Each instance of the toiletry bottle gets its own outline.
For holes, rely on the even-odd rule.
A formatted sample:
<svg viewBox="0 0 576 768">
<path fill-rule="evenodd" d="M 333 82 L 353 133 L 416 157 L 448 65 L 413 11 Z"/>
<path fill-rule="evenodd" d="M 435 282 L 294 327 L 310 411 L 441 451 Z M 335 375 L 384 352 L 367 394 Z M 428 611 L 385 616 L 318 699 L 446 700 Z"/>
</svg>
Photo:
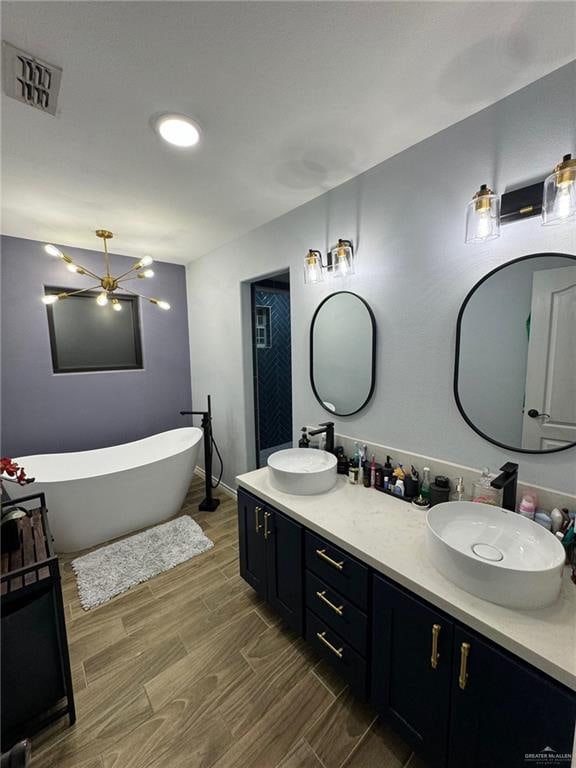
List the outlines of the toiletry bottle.
<svg viewBox="0 0 576 768">
<path fill-rule="evenodd" d="M 354 458 L 349 461 L 349 480 L 350 484 L 356 485 L 358 482 L 358 467 Z"/>
<path fill-rule="evenodd" d="M 518 513 L 523 516 L 533 520 L 535 515 L 536 507 L 534 500 L 531 494 L 525 493 L 522 497 L 518 509 Z"/>
<path fill-rule="evenodd" d="M 383 488 L 385 491 L 389 491 L 390 489 L 389 475 L 384 475 L 383 480 Z"/>
<path fill-rule="evenodd" d="M 442 503 L 447 502 L 450 496 L 450 482 L 448 478 L 444 476 L 436 476 L 434 482 L 430 484 L 430 502 L 431 506 Z"/>
<path fill-rule="evenodd" d="M 368 451 L 367 446 L 365 443 L 362 447 L 362 466 L 364 466 L 368 464 Z"/>
<path fill-rule="evenodd" d="M 365 488 L 371 488 L 371 469 L 369 464 L 365 461 L 362 471 L 363 484 Z"/>
<path fill-rule="evenodd" d="M 423 476 L 422 483 L 420 491 L 422 497 L 428 500 L 430 499 L 430 467 L 423 467 Z"/>
<path fill-rule="evenodd" d="M 342 449 L 342 452 L 338 454 L 337 465 L 337 473 L 340 474 L 348 475 L 349 469 L 349 462 Z"/>
<path fill-rule="evenodd" d="M 458 477 L 456 481 L 456 486 L 455 491 L 451 494 L 450 499 L 452 501 L 461 501 L 465 500 L 465 489 L 463 477 Z"/>
<path fill-rule="evenodd" d="M 391 461 L 391 457 L 387 455 L 386 461 L 383 467 L 383 471 L 385 476 L 388 476 L 388 478 L 392 477 L 393 471 L 393 467 Z"/>
<path fill-rule="evenodd" d="M 355 443 L 356 447 L 355 458 L 355 462 L 357 469 L 358 467 L 359 472 L 362 470 L 363 466 L 363 457 L 362 450 L 358 443 Z"/>
<path fill-rule="evenodd" d="M 370 487 L 375 488 L 376 486 L 376 468 L 375 455 L 373 454 L 371 459 L 370 468 Z"/>
<path fill-rule="evenodd" d="M 552 521 L 550 516 L 543 510 L 540 510 L 535 513 L 534 521 L 541 525 L 548 530 L 552 530 Z"/>
<path fill-rule="evenodd" d="M 301 436 L 298 444 L 299 448 L 308 448 L 310 442 L 307 433 L 307 428 L 303 427 L 301 430 L 302 435 Z"/>
<path fill-rule="evenodd" d="M 558 508 L 554 508 L 550 514 L 551 519 L 552 523 L 552 527 L 551 529 L 554 534 L 560 531 L 564 521 L 564 517 L 562 513 Z"/>
<path fill-rule="evenodd" d="M 404 495 L 404 481 L 402 478 L 398 478 L 394 486 L 394 495 L 399 495 L 397 496 L 403 497 Z"/>
</svg>

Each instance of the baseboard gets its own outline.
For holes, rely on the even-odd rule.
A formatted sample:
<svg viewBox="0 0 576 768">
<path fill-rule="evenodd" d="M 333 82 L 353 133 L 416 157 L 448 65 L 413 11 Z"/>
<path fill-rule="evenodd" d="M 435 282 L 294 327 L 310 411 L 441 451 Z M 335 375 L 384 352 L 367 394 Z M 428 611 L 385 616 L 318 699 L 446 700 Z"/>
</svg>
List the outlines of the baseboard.
<svg viewBox="0 0 576 768">
<path fill-rule="evenodd" d="M 222 488 L 222 490 L 235 499 L 237 498 L 237 491 L 224 483 L 220 482 L 219 488 Z M 205 479 L 205 470 L 202 468 L 197 466 L 194 473 L 204 479 Z M 212 476 L 213 483 L 215 483 L 219 478 Z"/>
</svg>

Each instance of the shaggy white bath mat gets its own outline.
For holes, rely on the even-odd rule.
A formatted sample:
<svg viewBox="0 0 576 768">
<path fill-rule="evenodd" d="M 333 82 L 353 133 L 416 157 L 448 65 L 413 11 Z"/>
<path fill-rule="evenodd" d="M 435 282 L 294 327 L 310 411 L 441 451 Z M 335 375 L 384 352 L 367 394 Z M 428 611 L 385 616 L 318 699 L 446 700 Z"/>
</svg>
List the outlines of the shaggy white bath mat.
<svg viewBox="0 0 576 768">
<path fill-rule="evenodd" d="M 73 560 L 71 564 L 76 576 L 81 605 L 86 610 L 93 608 L 128 590 L 129 588 L 173 567 L 213 547 L 213 543 L 203 532 L 201 528 L 191 517 L 184 515 L 173 520 L 101 548 Z"/>
</svg>

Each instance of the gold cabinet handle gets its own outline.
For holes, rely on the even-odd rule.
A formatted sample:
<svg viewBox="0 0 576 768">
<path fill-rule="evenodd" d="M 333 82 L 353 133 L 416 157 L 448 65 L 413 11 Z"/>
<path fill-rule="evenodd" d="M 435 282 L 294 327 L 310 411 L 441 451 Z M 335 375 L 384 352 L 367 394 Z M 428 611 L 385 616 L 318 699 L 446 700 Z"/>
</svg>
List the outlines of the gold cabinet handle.
<svg viewBox="0 0 576 768">
<path fill-rule="evenodd" d="M 343 605 L 337 606 L 329 600 L 326 596 L 326 591 L 325 590 L 321 591 L 316 592 L 317 597 L 329 607 L 336 613 L 340 616 L 344 615 L 343 614 Z"/>
<path fill-rule="evenodd" d="M 270 534 L 270 532 L 268 528 L 268 520 L 271 515 L 271 513 L 265 510 L 264 515 L 264 536 L 265 540 L 267 540 Z"/>
<path fill-rule="evenodd" d="M 471 647 L 469 643 L 463 642 L 461 645 L 461 652 L 460 663 L 459 680 L 458 680 L 460 689 L 464 690 L 466 688 L 468 680 L 468 670 L 467 672 L 468 659 Z"/>
<path fill-rule="evenodd" d="M 438 663 L 440 656 L 438 649 L 438 640 L 441 629 L 441 625 L 437 624 L 432 624 L 432 646 L 430 662 L 432 670 L 438 668 Z"/>
<path fill-rule="evenodd" d="M 343 647 L 337 648 L 331 643 L 326 639 L 326 632 L 316 632 L 317 636 L 319 640 L 333 652 L 338 658 L 343 659 Z"/>
<path fill-rule="evenodd" d="M 256 505 L 255 510 L 255 530 L 256 534 L 258 534 L 260 530 L 261 526 L 259 520 L 259 514 L 262 510 L 262 507 Z"/>
<path fill-rule="evenodd" d="M 316 549 L 316 554 L 321 558 L 340 571 L 342 571 L 344 567 L 344 561 L 336 561 L 329 557 L 326 553 L 326 549 Z"/>
</svg>

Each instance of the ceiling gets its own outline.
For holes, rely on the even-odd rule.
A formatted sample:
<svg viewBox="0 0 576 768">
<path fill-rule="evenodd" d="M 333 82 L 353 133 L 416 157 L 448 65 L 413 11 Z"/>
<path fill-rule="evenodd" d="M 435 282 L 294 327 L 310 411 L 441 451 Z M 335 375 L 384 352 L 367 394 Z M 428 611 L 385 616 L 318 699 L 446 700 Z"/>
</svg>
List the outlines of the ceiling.
<svg viewBox="0 0 576 768">
<path fill-rule="evenodd" d="M 576 3 L 546 2 L 2 2 L 3 39 L 63 68 L 58 114 L 53 118 L 2 95 L 3 233 L 60 244 L 99 249 L 93 230 L 101 226 L 115 231 L 114 251 L 135 257 L 147 252 L 161 260 L 185 263 L 302 204 L 415 143 L 528 84 L 576 57 Z M 203 128 L 202 143 L 188 152 L 161 143 L 150 126 L 151 116 L 168 110 L 190 114 Z"/>
</svg>

